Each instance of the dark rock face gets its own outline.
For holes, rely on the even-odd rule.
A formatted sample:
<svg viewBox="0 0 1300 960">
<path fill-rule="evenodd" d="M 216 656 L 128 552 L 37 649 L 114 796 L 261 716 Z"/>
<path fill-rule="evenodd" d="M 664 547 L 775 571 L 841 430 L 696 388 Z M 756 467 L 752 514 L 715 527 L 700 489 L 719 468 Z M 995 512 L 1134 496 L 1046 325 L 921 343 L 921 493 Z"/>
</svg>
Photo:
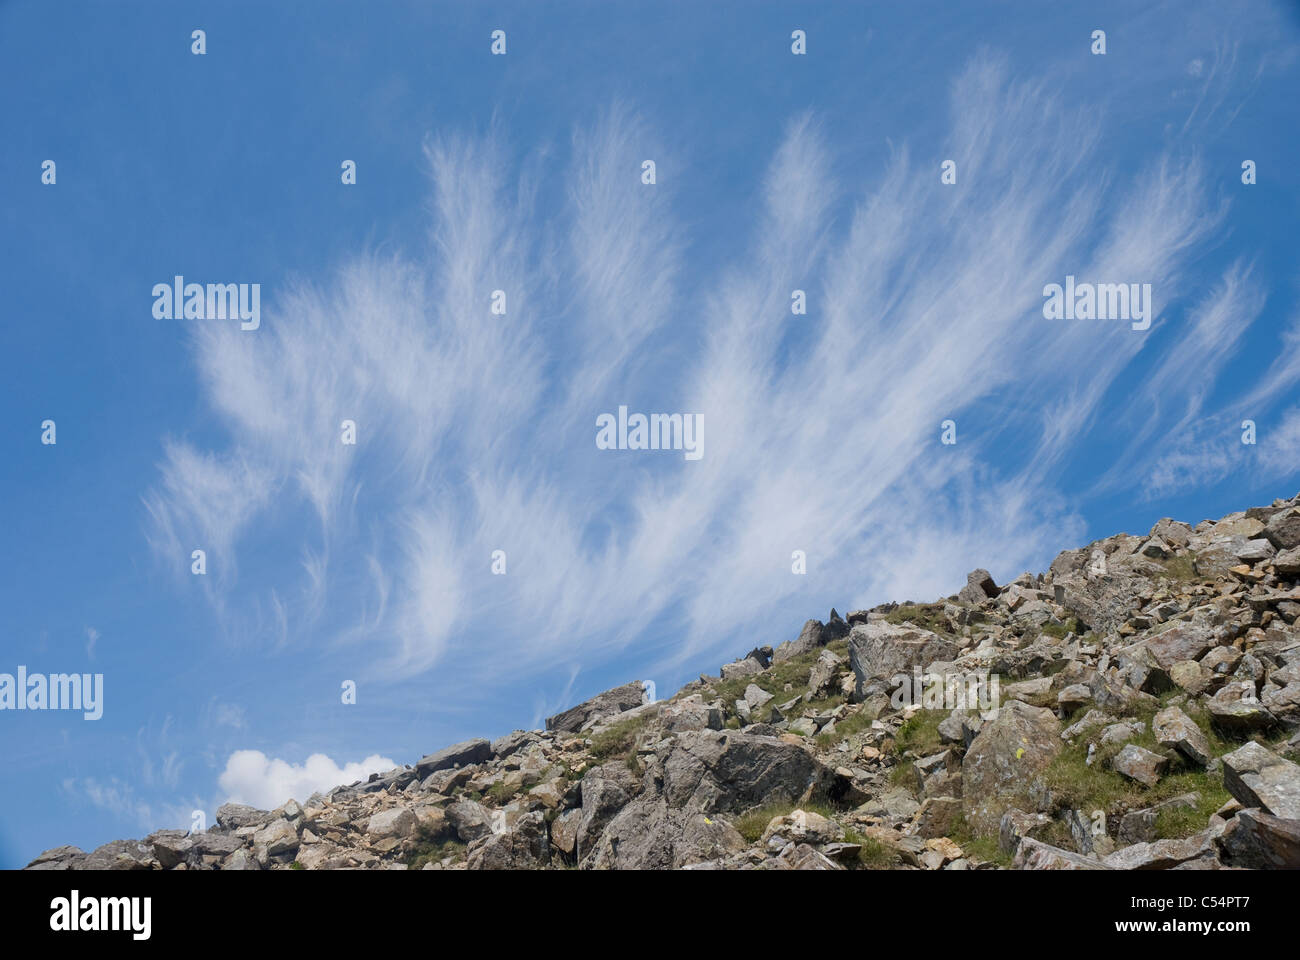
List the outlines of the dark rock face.
<svg viewBox="0 0 1300 960">
<path fill-rule="evenodd" d="M 1229 866 L 1248 869 L 1300 869 L 1300 820 L 1277 817 L 1257 809 L 1239 811 L 1227 825 L 1218 841 L 1223 862 Z"/>
<path fill-rule="evenodd" d="M 680 735 L 664 763 L 664 798 L 672 808 L 688 807 L 702 812 L 743 810 L 748 807 L 781 800 L 795 801 L 814 785 L 824 769 L 806 748 L 778 739 L 728 731 L 698 731 Z"/>
</svg>

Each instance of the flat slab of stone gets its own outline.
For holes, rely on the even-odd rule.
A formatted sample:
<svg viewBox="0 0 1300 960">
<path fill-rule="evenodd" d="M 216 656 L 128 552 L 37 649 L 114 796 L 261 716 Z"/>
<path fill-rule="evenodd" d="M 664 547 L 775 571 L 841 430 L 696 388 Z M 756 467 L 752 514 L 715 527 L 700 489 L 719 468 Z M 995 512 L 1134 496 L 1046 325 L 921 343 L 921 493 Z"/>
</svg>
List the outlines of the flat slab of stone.
<svg viewBox="0 0 1300 960">
<path fill-rule="evenodd" d="M 1026 837 L 1020 840 L 1013 863 L 1015 869 L 1030 870 L 1107 870 L 1112 868 L 1100 860 L 1053 846 L 1031 838 Z"/>
<path fill-rule="evenodd" d="M 442 749 L 421 759 L 417 765 L 417 775 L 422 779 L 435 772 L 453 767 L 486 762 L 492 758 L 492 744 L 482 737 L 461 742 Z"/>
<path fill-rule="evenodd" d="M 614 715 L 641 705 L 644 698 L 644 690 L 641 682 L 636 681 L 605 691 L 561 713 L 546 719 L 545 724 L 547 730 L 574 733 L 580 731 L 589 721 Z"/>
<path fill-rule="evenodd" d="M 1259 808 L 1272 815 L 1286 819 L 1300 819 L 1300 766 L 1278 756 L 1252 740 L 1238 749 L 1222 757 L 1224 787 L 1245 807 Z"/>
</svg>

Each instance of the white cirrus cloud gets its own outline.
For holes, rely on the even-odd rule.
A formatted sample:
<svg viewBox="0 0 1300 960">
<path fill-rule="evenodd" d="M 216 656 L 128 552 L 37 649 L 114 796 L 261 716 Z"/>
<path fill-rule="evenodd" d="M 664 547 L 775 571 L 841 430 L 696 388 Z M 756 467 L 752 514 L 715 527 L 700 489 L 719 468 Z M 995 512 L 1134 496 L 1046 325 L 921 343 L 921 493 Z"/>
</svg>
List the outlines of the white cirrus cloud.
<svg viewBox="0 0 1300 960">
<path fill-rule="evenodd" d="M 676 208 L 671 176 L 648 188 L 637 175 L 649 144 L 684 170 L 690 162 L 627 109 L 615 108 L 575 136 L 564 191 L 541 204 L 537 177 L 549 154 L 512 175 L 496 135 L 440 139 L 428 145 L 432 224 L 427 257 L 361 256 L 326 278 L 277 295 L 255 336 L 219 323 L 195 328 L 200 386 L 231 438 L 222 451 L 169 445 L 159 486 L 148 495 L 154 543 L 173 546 L 201 537 L 232 553 L 253 534 L 285 561 L 240 596 L 264 614 L 269 642 L 365 644 L 374 670 L 391 680 L 428 673 L 428 695 L 451 707 L 508 684 L 579 689 L 573 670 L 609 661 L 653 628 L 660 647 L 638 652 L 645 674 L 794 635 L 809 591 L 848 604 L 951 593 L 977 564 L 1005 578 L 1044 561 L 1085 532 L 1076 507 L 1061 491 L 1070 456 L 1084 438 L 1125 414 L 1116 398 L 1139 355 L 1156 355 L 1150 387 L 1178 400 L 1155 413 L 1162 424 L 1192 430 L 1211 396 L 1193 374 L 1218 365 L 1260 306 L 1247 266 L 1233 266 L 1212 291 L 1198 285 L 1193 267 L 1225 217 L 1198 161 L 1171 149 L 1131 176 L 1107 176 L 1101 109 L 1073 111 L 1043 83 L 1014 78 L 1007 63 L 981 54 L 954 81 L 946 156 L 957 161 L 958 185 L 940 186 L 934 163 L 916 163 L 902 146 L 863 185 L 847 184 L 815 117 L 792 119 L 760 185 L 732 261 L 692 263 L 690 214 Z M 594 418 L 617 407 L 704 415 L 704 459 L 598 452 Z M 1069 274 L 1099 282 L 1152 283 L 1157 311 L 1148 336 L 1124 321 L 1044 321 L 1041 290 Z M 231 791 L 278 804 L 297 790 L 294 771 L 315 765 L 337 783 L 325 756 L 300 768 L 242 750 L 226 764 Z M 1298 367 L 1280 360 L 1268 382 L 1289 387 Z M 939 446 L 940 422 L 957 420 L 959 445 Z M 791 317 L 791 290 L 808 291 L 809 314 Z M 487 575 L 495 549 L 509 555 L 507 576 Z M 790 555 L 808 551 L 809 576 L 791 576 Z M 339 443 L 341 420 L 357 422 L 357 446 Z M 489 311 L 492 290 L 507 291 L 506 316 Z M 1190 337 L 1156 337 L 1175 324 Z"/>
</svg>

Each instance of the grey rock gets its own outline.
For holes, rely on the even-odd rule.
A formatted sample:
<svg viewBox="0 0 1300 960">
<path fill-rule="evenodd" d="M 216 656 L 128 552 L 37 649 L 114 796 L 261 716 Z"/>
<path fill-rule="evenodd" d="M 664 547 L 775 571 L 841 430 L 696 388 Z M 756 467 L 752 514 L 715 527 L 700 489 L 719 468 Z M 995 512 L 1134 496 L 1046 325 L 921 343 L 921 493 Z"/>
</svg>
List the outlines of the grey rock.
<svg viewBox="0 0 1300 960">
<path fill-rule="evenodd" d="M 490 811 L 478 802 L 470 800 L 459 800 L 446 807 L 446 820 L 457 837 L 463 843 L 469 844 L 492 833 L 492 817 Z"/>
<path fill-rule="evenodd" d="M 1164 811 L 1182 809 L 1194 809 L 1201 799 L 1198 794 L 1192 793 L 1178 796 L 1144 809 L 1129 812 L 1123 816 L 1116 834 L 1117 840 L 1122 844 L 1149 843 L 1157 840 L 1156 823 L 1159 814 Z"/>
<path fill-rule="evenodd" d="M 1221 758 L 1225 788 L 1246 808 L 1258 808 L 1271 815 L 1288 819 L 1300 819 L 1300 766 L 1276 755 L 1256 742 L 1252 741 Z"/>
<path fill-rule="evenodd" d="M 372 814 L 364 831 L 374 838 L 392 837 L 403 838 L 410 836 L 415 831 L 416 821 L 414 813 L 408 807 L 397 807 Z"/>
<path fill-rule="evenodd" d="M 1221 859 L 1226 865 L 1246 869 L 1300 869 L 1300 820 L 1280 818 L 1258 809 L 1240 810 L 1226 825 L 1218 841 Z"/>
<path fill-rule="evenodd" d="M 704 812 L 741 810 L 782 799 L 796 803 L 813 784 L 829 778 L 829 772 L 802 746 L 771 738 L 724 730 L 689 732 L 679 736 L 663 766 L 663 796 L 671 808 L 688 808 Z"/>
<path fill-rule="evenodd" d="M 533 869 L 544 867 L 550 860 L 550 841 L 548 825 L 544 815 L 540 811 L 522 815 L 505 831 L 482 838 L 467 851 L 467 867 L 472 870 L 502 870 Z"/>
<path fill-rule="evenodd" d="M 1201 766 L 1208 764 L 1211 758 L 1210 746 L 1207 738 L 1198 726 L 1178 706 L 1171 706 L 1156 714 L 1152 722 L 1152 731 L 1158 743 L 1162 746 L 1175 749 L 1193 762 Z"/>
<path fill-rule="evenodd" d="M 721 674 L 723 680 L 732 680 L 748 676 L 753 676 L 763 672 L 764 668 L 760 661 L 749 657 L 722 665 Z"/>
<path fill-rule="evenodd" d="M 1223 828 L 1213 827 L 1184 839 L 1167 839 L 1149 843 L 1138 843 L 1123 848 L 1104 858 L 1106 865 L 1115 869 L 1135 870 L 1170 869 L 1193 860 L 1214 859 L 1217 855 L 1215 840 Z"/>
<path fill-rule="evenodd" d="M 977 604 L 988 598 L 998 596 L 998 588 L 990 573 L 982 568 L 975 570 L 968 574 L 966 585 L 958 592 L 958 599 L 966 603 Z"/>
<path fill-rule="evenodd" d="M 265 846 L 268 856 L 275 857 L 291 854 L 297 850 L 300 842 L 298 834 L 292 825 L 286 820 L 280 819 L 274 821 L 256 832 L 253 838 L 254 846 Z"/>
<path fill-rule="evenodd" d="M 692 730 L 719 729 L 723 728 L 723 719 L 721 707 L 716 704 L 705 704 L 699 695 L 692 695 L 679 701 L 665 703 L 658 712 L 660 724 L 664 731 L 670 733 L 679 733 Z"/>
<path fill-rule="evenodd" d="M 773 662 L 781 663 L 810 652 L 824 646 L 832 639 L 827 635 L 826 626 L 816 619 L 811 619 L 805 622 L 798 637 L 793 641 L 784 642 L 778 646 L 773 656 Z"/>
<path fill-rule="evenodd" d="M 80 848 L 70 845 L 64 845 L 58 847 L 45 850 L 29 863 L 25 869 L 67 870 L 73 868 L 75 864 L 85 859 L 87 855 Z"/>
<path fill-rule="evenodd" d="M 965 818 L 973 830 L 990 833 L 998 830 L 1003 813 L 1010 807 L 1035 812 L 1043 801 L 1040 775 L 1061 750 L 1059 722 L 1050 710 L 1030 706 L 1011 700 L 999 709 L 995 718 L 984 725 L 967 750 L 962 763 Z"/>
<path fill-rule="evenodd" d="M 135 840 L 120 840 L 105 844 L 97 848 L 75 865 L 72 869 L 83 870 L 149 870 L 160 865 L 149 846 Z"/>
<path fill-rule="evenodd" d="M 577 732 L 594 719 L 602 719 L 642 705 L 644 696 L 643 684 L 638 680 L 609 690 L 561 713 L 546 719 L 545 726 L 548 731 Z"/>
<path fill-rule="evenodd" d="M 1025 870 L 1101 870 L 1112 869 L 1100 860 L 1056 847 L 1031 838 L 1026 837 L 1019 842 L 1013 862 L 1014 868 Z"/>
<path fill-rule="evenodd" d="M 1300 545 L 1300 508 L 1291 507 L 1274 514 L 1268 521 L 1263 533 L 1266 538 L 1279 550 L 1290 550 Z"/>
<path fill-rule="evenodd" d="M 869 686 L 873 680 L 890 678 L 900 674 L 908 674 L 915 666 L 924 670 L 936 661 L 950 661 L 956 659 L 959 651 L 955 643 L 927 630 L 878 621 L 852 627 L 849 636 L 849 650 L 850 664 L 856 678 L 855 699 L 859 701 L 865 698 Z"/>
<path fill-rule="evenodd" d="M 271 812 L 262 810 L 246 805 L 234 803 L 227 803 L 219 807 L 216 814 L 216 821 L 219 826 L 232 830 L 243 827 L 264 825 L 273 819 Z"/>
<path fill-rule="evenodd" d="M 477 738 L 452 745 L 422 758 L 416 766 L 417 775 L 422 779 L 438 771 L 485 762 L 492 758 L 492 745 L 487 739 Z"/>
<path fill-rule="evenodd" d="M 193 848 L 193 843 L 185 830 L 159 830 L 145 838 L 145 843 L 152 847 L 152 852 L 164 869 L 171 869 L 185 861 Z"/>
<path fill-rule="evenodd" d="M 1230 736 L 1246 736 L 1273 728 L 1278 722 L 1271 712 L 1256 698 L 1253 683 L 1232 683 L 1227 685 L 1206 701 L 1206 706 L 1214 725 L 1221 731 Z"/>
<path fill-rule="evenodd" d="M 1149 787 L 1156 786 L 1168 765 L 1168 760 L 1162 756 L 1130 743 L 1112 760 L 1112 767 L 1123 776 Z"/>
</svg>

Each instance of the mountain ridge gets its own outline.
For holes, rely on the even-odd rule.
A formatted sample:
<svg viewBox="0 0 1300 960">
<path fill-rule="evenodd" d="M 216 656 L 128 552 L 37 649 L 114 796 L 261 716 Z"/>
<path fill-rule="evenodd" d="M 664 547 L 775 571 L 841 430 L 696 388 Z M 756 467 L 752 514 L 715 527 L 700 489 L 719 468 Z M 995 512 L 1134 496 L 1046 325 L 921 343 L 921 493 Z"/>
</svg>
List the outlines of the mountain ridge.
<svg viewBox="0 0 1300 960">
<path fill-rule="evenodd" d="M 1057 555 L 1047 571 L 998 585 L 985 569 L 974 570 L 958 593 L 931 603 L 895 602 L 807 621 L 793 640 L 757 647 L 664 700 L 648 702 L 641 682 L 615 687 L 546 719 L 545 728 L 449 745 L 411 764 L 268 811 L 225 803 L 208 831 L 158 830 L 141 840 L 114 840 L 89 853 L 67 845 L 42 852 L 25 869 L 930 869 L 1217 869 L 1300 867 L 1300 593 L 1300 494 L 1194 525 L 1161 518 L 1145 536 L 1115 535 Z"/>
</svg>

